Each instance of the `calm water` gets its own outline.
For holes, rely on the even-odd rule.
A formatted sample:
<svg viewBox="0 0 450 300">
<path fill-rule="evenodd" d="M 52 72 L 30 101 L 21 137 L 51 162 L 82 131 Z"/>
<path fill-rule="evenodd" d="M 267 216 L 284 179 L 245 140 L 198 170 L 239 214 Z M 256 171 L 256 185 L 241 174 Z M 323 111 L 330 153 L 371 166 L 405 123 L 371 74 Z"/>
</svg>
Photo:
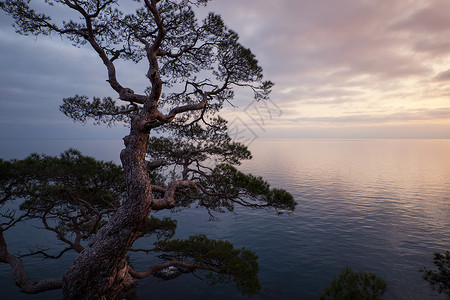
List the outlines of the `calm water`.
<svg viewBox="0 0 450 300">
<path fill-rule="evenodd" d="M 316 299 L 319 293 L 345 265 L 354 269 L 374 272 L 388 283 L 387 299 L 442 299 L 446 298 L 430 290 L 417 270 L 424 265 L 431 266 L 432 252 L 450 250 L 450 140 L 312 140 L 294 141 L 256 141 L 250 146 L 254 159 L 243 164 L 240 169 L 265 177 L 274 187 L 284 188 L 293 194 L 298 204 L 295 214 L 277 216 L 271 211 L 238 209 L 238 215 L 228 214 L 219 215 L 221 221 L 209 222 L 207 213 L 201 210 L 186 210 L 177 214 L 178 224 L 177 237 L 185 237 L 192 234 L 205 233 L 214 238 L 231 240 L 236 246 L 250 248 L 258 253 L 262 291 L 252 299 Z M 188 274 L 168 283 L 152 278 L 139 281 L 139 299 L 159 299 L 167 296 L 171 299 L 189 298 L 248 299 L 239 294 L 232 285 L 212 287 Z M 23 157 L 31 151 L 56 154 L 74 145 L 85 153 L 103 159 L 118 161 L 120 141 L 54 141 L 40 142 L 10 141 L 1 145 L 0 157 Z M 6 236 L 10 250 L 24 252 L 36 246 L 49 247 L 46 242 L 50 240 L 55 249 L 62 246 L 48 233 L 42 233 L 37 229 L 23 226 Z M 53 261 L 30 258 L 24 261 L 33 279 L 60 276 L 73 257 L 69 256 L 64 260 Z M 58 297 L 58 292 L 36 296 L 20 295 L 10 278 L 9 267 L 3 264 L 0 268 L 0 299 L 47 299 L 51 296 Z M 132 263 L 143 268 L 152 262 L 151 257 L 141 254 L 132 256 Z M 156 216 L 169 215 L 161 212 Z M 144 240 L 138 245 L 145 246 Z"/>
</svg>

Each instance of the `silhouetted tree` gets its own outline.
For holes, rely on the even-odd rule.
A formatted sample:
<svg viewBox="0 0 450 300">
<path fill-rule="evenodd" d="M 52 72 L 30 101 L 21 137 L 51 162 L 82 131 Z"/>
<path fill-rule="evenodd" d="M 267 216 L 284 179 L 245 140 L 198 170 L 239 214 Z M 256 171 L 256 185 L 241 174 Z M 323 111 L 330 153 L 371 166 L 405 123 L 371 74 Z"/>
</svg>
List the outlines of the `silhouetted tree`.
<svg viewBox="0 0 450 300">
<path fill-rule="evenodd" d="M 255 293 L 258 289 L 256 256 L 251 251 L 234 249 L 230 243 L 211 240 L 202 235 L 192 237 L 187 240 L 169 240 L 174 229 L 172 221 L 149 218 L 150 211 L 197 205 L 205 207 L 211 212 L 233 210 L 235 204 L 255 208 L 273 208 L 280 211 L 292 211 L 295 206 L 292 196 L 284 190 L 272 189 L 262 178 L 240 172 L 233 166 L 252 156 L 245 146 L 232 140 L 227 133 L 227 122 L 216 114 L 225 103 L 233 100 L 235 88 L 249 88 L 258 102 L 267 100 L 273 83 L 263 80 L 262 70 L 251 51 L 240 44 L 237 33 L 226 27 L 219 15 L 211 13 L 201 22 L 197 22 L 193 6 L 208 4 L 208 0 L 154 0 L 134 1 L 140 7 L 132 14 L 121 12 L 118 0 L 46 0 L 45 4 L 68 9 L 68 15 L 78 14 L 79 18 L 56 23 L 45 13 L 37 12 L 33 1 L 19 0 L 0 1 L 0 7 L 14 18 L 17 32 L 26 35 L 57 35 L 69 39 L 76 46 L 89 46 L 96 52 L 107 69 L 107 82 L 118 95 L 119 103 L 108 97 L 91 99 L 78 95 L 64 99 L 61 111 L 77 122 L 124 123 L 130 128 L 120 155 L 123 168 L 83 156 L 75 150 L 68 150 L 59 157 L 33 155 L 21 161 L 1 161 L 2 202 L 19 197 L 25 198 L 20 216 L 11 211 L 2 212 L 4 220 L 0 228 L 0 261 L 11 264 L 16 283 L 24 292 L 33 293 L 62 287 L 64 299 L 117 299 L 121 293 L 133 286 L 133 278 L 142 278 L 168 266 L 179 266 L 190 270 L 203 269 L 213 272 L 212 282 L 233 280 L 245 293 Z M 34 283 L 27 277 L 21 259 L 8 252 L 3 233 L 22 219 L 39 218 L 47 229 L 68 245 L 58 256 L 69 250 L 80 253 L 62 279 L 46 280 Z M 142 249 L 162 254 L 163 262 L 144 272 L 136 272 L 125 259 L 136 239 L 155 232 L 160 238 L 153 249 Z M 134 63 L 144 60 L 148 65 L 149 87 L 131 88 L 122 85 L 116 75 L 116 63 L 119 59 Z M 38 249 L 34 254 L 51 255 Z"/>
<path fill-rule="evenodd" d="M 425 267 L 421 268 L 419 271 L 424 273 L 422 278 L 427 281 L 431 288 L 439 293 L 444 293 L 450 298 L 450 251 L 446 251 L 443 253 L 435 252 L 434 254 L 433 263 L 437 269 L 429 269 Z"/>
</svg>

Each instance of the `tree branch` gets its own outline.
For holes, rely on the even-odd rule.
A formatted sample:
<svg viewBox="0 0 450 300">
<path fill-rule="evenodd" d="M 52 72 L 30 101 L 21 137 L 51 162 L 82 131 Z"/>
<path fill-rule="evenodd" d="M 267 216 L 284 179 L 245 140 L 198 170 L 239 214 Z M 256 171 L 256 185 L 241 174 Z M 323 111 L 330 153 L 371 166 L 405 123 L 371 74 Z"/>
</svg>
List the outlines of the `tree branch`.
<svg viewBox="0 0 450 300">
<path fill-rule="evenodd" d="M 73 249 L 77 252 L 79 253 L 84 249 L 79 242 L 80 241 L 73 242 L 69 240 L 65 237 L 63 233 L 55 228 L 49 226 L 48 222 L 46 217 L 48 213 L 50 213 L 52 206 L 50 206 L 41 218 L 42 223 L 43 222 L 45 229 L 55 232 L 57 235 L 58 239 L 66 243 Z"/>
<path fill-rule="evenodd" d="M 15 217 L 16 211 L 14 210 L 10 211 L 9 208 L 5 213 L 1 212 L 0 215 L 2 217 L 10 219 L 8 222 L 6 222 L 0 223 L 0 228 L 3 228 L 2 231 L 5 231 L 12 227 L 16 224 L 24 219 L 30 215 L 27 213 L 23 214 L 19 217 L 17 218 Z"/>
<path fill-rule="evenodd" d="M 73 250 L 72 247 L 68 247 L 64 249 L 57 255 L 51 255 L 45 252 L 45 251 L 49 249 L 44 250 L 32 251 L 30 253 L 21 255 L 20 254 L 19 258 L 27 257 L 28 256 L 32 256 L 40 254 L 44 256 L 46 258 L 57 259 L 61 257 L 64 253 L 68 251 Z"/>
<path fill-rule="evenodd" d="M 7 263 L 11 266 L 12 275 L 16 285 L 19 287 L 22 292 L 30 294 L 34 294 L 45 291 L 50 290 L 58 289 L 62 288 L 62 284 L 63 282 L 62 278 L 54 279 L 42 280 L 37 282 L 33 282 L 28 276 L 25 271 L 22 260 L 13 255 L 8 252 L 7 245 L 3 233 L 4 230 L 0 226 L 0 262 Z"/>
<path fill-rule="evenodd" d="M 203 100 L 195 104 L 189 104 L 173 108 L 166 116 L 158 111 L 158 113 L 156 119 L 164 123 L 167 123 L 172 121 L 176 116 L 176 115 L 184 112 L 198 110 L 202 109 L 206 106 L 209 95 L 209 93 L 204 93 L 202 96 Z"/>
<path fill-rule="evenodd" d="M 130 248 L 128 251 L 131 252 L 146 252 L 144 253 L 149 254 L 151 252 L 158 250 L 158 248 L 146 249 L 141 248 L 137 249 Z"/>
<path fill-rule="evenodd" d="M 183 187 L 189 187 L 197 190 L 197 186 L 195 182 L 188 180 L 179 180 L 171 183 L 165 191 L 165 196 L 161 199 L 154 199 L 152 205 L 152 209 L 156 210 L 160 210 L 164 209 L 171 208 L 174 206 L 175 202 L 174 196 L 177 189 Z"/>
<path fill-rule="evenodd" d="M 152 171 L 166 164 L 166 161 L 162 159 L 157 159 L 159 160 L 152 161 L 148 161 L 147 164 L 147 169 L 150 171 Z"/>
</svg>

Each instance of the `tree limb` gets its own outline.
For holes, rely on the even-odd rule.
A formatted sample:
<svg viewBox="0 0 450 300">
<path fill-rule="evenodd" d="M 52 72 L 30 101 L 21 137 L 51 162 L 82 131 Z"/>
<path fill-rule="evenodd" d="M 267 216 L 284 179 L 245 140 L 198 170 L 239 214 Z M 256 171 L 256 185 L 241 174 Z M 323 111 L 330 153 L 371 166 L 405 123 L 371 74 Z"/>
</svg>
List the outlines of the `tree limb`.
<svg viewBox="0 0 450 300">
<path fill-rule="evenodd" d="M 161 159 L 157 159 L 159 160 L 152 161 L 148 161 L 147 164 L 147 169 L 150 171 L 152 171 L 166 164 L 165 160 Z"/>
<path fill-rule="evenodd" d="M 57 259 L 61 257 L 64 253 L 68 251 L 73 250 L 72 247 L 68 247 L 64 249 L 57 255 L 51 255 L 45 252 L 45 250 L 31 251 L 30 253 L 21 255 L 20 254 L 19 258 L 27 257 L 28 256 L 32 256 L 36 255 L 41 254 L 46 258 Z M 46 250 L 48 250 L 47 248 Z"/>
<path fill-rule="evenodd" d="M 159 210 L 170 208 L 174 207 L 175 201 L 174 196 L 177 189 L 183 187 L 189 187 L 197 190 L 197 186 L 195 182 L 188 180 L 178 180 L 173 182 L 172 182 L 165 191 L 165 196 L 161 199 L 154 199 L 152 205 L 152 209 Z"/>
<path fill-rule="evenodd" d="M 66 238 L 63 233 L 55 228 L 52 227 L 48 224 L 46 216 L 50 211 L 52 207 L 50 206 L 41 218 L 41 220 L 44 225 L 45 229 L 52 231 L 56 233 L 58 237 L 58 239 L 66 243 L 73 249 L 79 253 L 84 249 L 78 241 L 73 242 Z"/>
<path fill-rule="evenodd" d="M 150 254 L 149 253 L 157 250 L 158 248 L 147 249 L 139 248 L 137 249 L 131 248 L 127 251 L 132 252 L 145 252 L 146 254 Z"/>
<path fill-rule="evenodd" d="M 198 110 L 202 109 L 206 106 L 209 95 L 209 93 L 204 93 L 202 98 L 204 98 L 200 102 L 193 104 L 189 104 L 173 108 L 167 115 L 161 114 L 163 113 L 158 112 L 156 119 L 164 123 L 166 123 L 170 122 L 174 119 L 176 115 L 184 112 Z"/>
<path fill-rule="evenodd" d="M 62 288 L 62 284 L 63 282 L 62 278 L 54 279 L 42 280 L 37 282 L 33 282 L 28 276 L 25 271 L 24 266 L 22 260 L 8 252 L 7 245 L 3 233 L 4 230 L 0 226 L 0 262 L 7 263 L 11 266 L 12 275 L 16 285 L 19 287 L 22 292 L 30 294 L 34 294 L 45 291 L 50 290 L 58 289 Z"/>
</svg>

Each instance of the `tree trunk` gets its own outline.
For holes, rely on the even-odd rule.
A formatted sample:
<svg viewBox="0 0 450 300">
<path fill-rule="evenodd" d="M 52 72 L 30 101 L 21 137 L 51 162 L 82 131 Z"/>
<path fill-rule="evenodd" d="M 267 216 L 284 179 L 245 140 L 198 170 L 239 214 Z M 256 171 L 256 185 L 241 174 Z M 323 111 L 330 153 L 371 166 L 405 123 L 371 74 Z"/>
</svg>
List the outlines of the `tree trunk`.
<svg viewBox="0 0 450 300">
<path fill-rule="evenodd" d="M 128 267 L 125 257 L 126 253 L 138 236 L 141 227 L 148 217 L 151 210 L 152 201 L 151 186 L 145 162 L 146 149 L 149 133 L 145 128 L 145 116 L 139 115 L 134 117 L 131 126 L 130 134 L 124 138 L 125 148 L 121 153 L 121 158 L 125 173 L 127 186 L 127 196 L 125 201 L 113 217 L 92 239 L 88 245 L 74 261 L 72 265 L 63 278 L 63 299 L 78 299 L 117 299 L 123 291 L 131 288 L 134 282 L 128 272 Z"/>
<path fill-rule="evenodd" d="M 96 237 L 96 241 L 92 243 L 76 258 L 71 267 L 64 276 L 63 285 L 63 299 L 116 299 L 123 291 L 132 287 L 133 281 L 131 277 L 127 272 L 128 266 L 125 260 L 125 254 L 137 237 L 136 233 L 147 216 L 145 212 L 150 210 L 144 207 L 140 210 L 137 206 L 127 211 L 127 207 L 123 206 L 112 219 Z"/>
</svg>

